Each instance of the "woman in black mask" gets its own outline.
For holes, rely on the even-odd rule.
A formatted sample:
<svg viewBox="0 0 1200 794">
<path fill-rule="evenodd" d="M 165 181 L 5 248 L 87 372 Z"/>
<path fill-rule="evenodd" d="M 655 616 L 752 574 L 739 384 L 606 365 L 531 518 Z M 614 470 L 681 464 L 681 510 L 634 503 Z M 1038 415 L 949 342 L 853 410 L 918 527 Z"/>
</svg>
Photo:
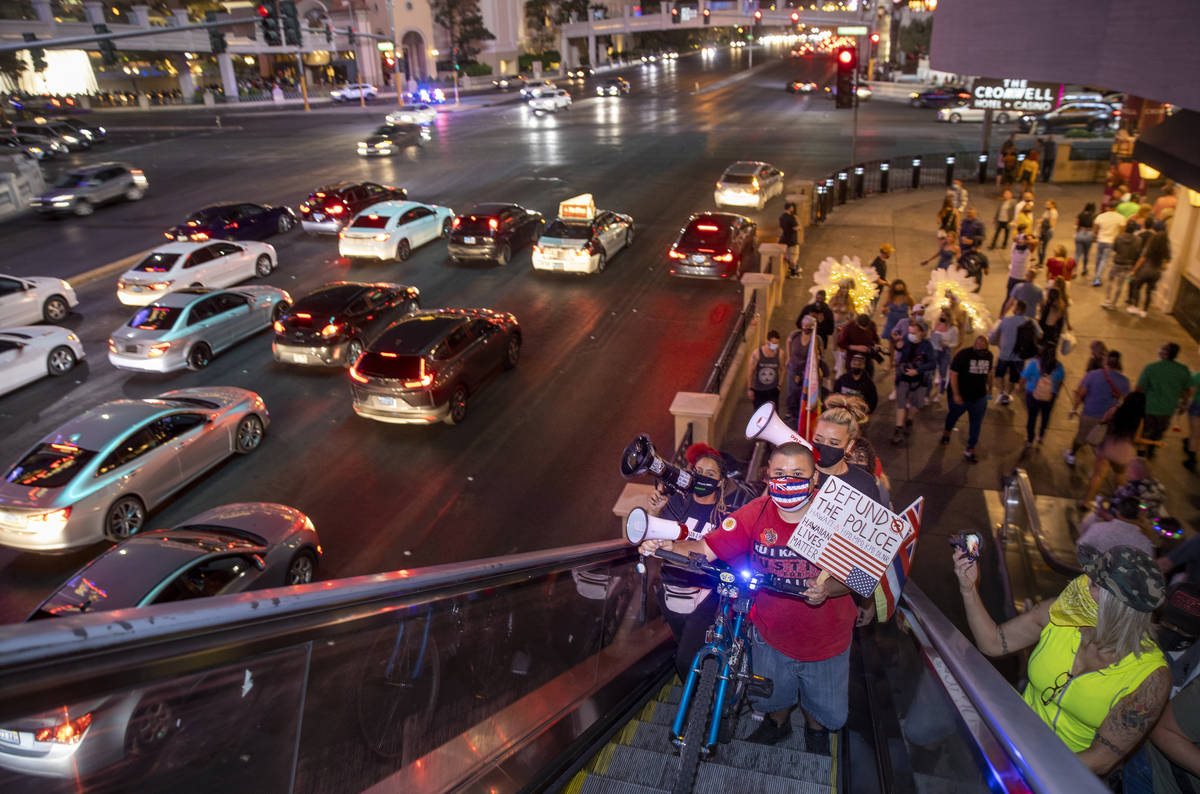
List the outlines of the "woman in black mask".
<svg viewBox="0 0 1200 794">
<path fill-rule="evenodd" d="M 859 422 L 853 411 L 845 407 L 839 406 L 830 408 L 822 413 L 818 419 L 812 437 L 812 445 L 817 457 L 817 470 L 825 474 L 836 476 L 876 501 L 880 501 L 879 492 L 874 476 L 859 468 L 848 464 L 845 456 L 850 445 L 859 435 Z"/>
<path fill-rule="evenodd" d="M 725 517 L 751 500 L 755 495 L 750 488 L 728 477 L 725 461 L 717 450 L 708 445 L 694 444 L 684 454 L 691 462 L 689 469 L 697 478 L 691 492 L 666 495 L 656 489 L 650 500 L 651 512 L 664 518 L 682 523 L 703 536 L 719 526 Z M 659 602 L 667 622 L 677 641 L 676 667 L 683 681 L 687 673 L 695 654 L 704 643 L 706 631 L 712 624 L 718 599 L 707 586 L 708 579 L 672 566 L 663 566 L 661 576 L 663 587 L 659 595 Z"/>
</svg>

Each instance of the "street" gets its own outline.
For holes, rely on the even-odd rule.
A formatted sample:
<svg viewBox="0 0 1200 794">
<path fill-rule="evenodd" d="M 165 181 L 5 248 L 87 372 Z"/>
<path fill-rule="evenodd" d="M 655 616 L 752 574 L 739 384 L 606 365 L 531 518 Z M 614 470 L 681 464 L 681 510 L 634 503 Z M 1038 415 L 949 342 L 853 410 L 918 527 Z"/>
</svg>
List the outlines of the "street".
<svg viewBox="0 0 1200 794">
<path fill-rule="evenodd" d="M 712 184 L 727 164 L 740 159 L 765 159 L 794 177 L 815 178 L 849 162 L 850 114 L 819 95 L 791 95 L 783 89 L 792 78 L 827 82 L 832 62 L 773 58 L 743 79 L 729 80 L 746 66 L 746 51 L 721 51 L 622 71 L 633 85 L 630 97 L 597 98 L 593 88 L 606 74 L 564 86 L 576 97 L 571 110 L 538 117 L 517 101 L 439 115 L 430 144 L 391 159 L 359 159 L 354 142 L 381 121 L 389 106 L 262 112 L 222 108 L 220 129 L 211 110 L 95 113 L 111 130 L 112 142 L 71 159 L 74 164 L 119 160 L 145 170 L 151 187 L 144 201 L 101 207 L 92 217 L 55 220 L 26 217 L 0 225 L 3 273 L 71 277 L 163 243 L 162 231 L 207 203 L 234 200 L 295 205 L 321 184 L 367 179 L 408 188 L 410 198 L 467 210 L 473 201 L 514 201 L 553 217 L 559 200 L 591 191 L 599 207 L 633 215 L 636 240 L 599 275 L 580 277 L 533 273 L 525 249 L 506 267 L 448 264 L 441 240 L 418 249 L 407 262 L 349 265 L 338 259 L 336 239 L 292 233 L 267 240 L 279 250 L 280 268 L 265 280 L 299 297 L 324 283 L 341 279 L 394 281 L 419 287 L 423 307 L 482 306 L 515 313 L 525 334 L 521 365 L 471 396 L 469 417 L 462 426 L 403 427 L 372 422 L 353 415 L 345 371 L 314 371 L 272 363 L 269 330 L 220 355 L 207 370 L 155 377 L 117 371 L 106 361 L 106 339 L 133 314 L 115 300 L 115 274 L 79 287 L 80 305 L 64 324 L 79 334 L 89 358 L 66 378 L 42 380 L 0 398 L 5 467 L 53 428 L 100 402 L 199 385 L 240 385 L 264 396 L 272 423 L 261 450 L 219 465 L 150 516 L 149 527 L 170 526 L 214 505 L 239 501 L 280 501 L 310 515 L 325 547 L 317 578 L 341 577 L 587 542 L 616 536 L 611 507 L 623 485 L 616 466 L 621 449 L 635 434 L 647 431 L 664 451 L 673 445 L 669 404 L 676 391 L 699 389 L 742 302 L 736 284 L 671 279 L 663 255 L 690 213 L 712 207 Z M 876 99 L 859 108 L 858 153 L 861 160 L 978 146 L 980 126 L 937 124 L 934 112 Z M 21 621 L 63 578 L 97 554 L 102 545 L 55 557 L 0 550 L 0 621 Z M 781 199 L 754 216 L 764 236 L 774 237 Z"/>
</svg>

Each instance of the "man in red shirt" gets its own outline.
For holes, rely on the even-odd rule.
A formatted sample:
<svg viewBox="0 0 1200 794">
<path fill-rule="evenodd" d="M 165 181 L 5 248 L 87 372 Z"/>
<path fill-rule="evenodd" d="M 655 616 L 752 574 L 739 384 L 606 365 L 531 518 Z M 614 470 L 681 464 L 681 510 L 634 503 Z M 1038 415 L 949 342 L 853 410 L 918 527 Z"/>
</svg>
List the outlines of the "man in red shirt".
<svg viewBox="0 0 1200 794">
<path fill-rule="evenodd" d="M 777 446 L 768 462 L 767 491 L 730 515 L 702 541 L 677 542 L 653 540 L 641 543 L 640 552 L 651 555 L 660 546 L 684 554 L 695 552 L 733 564 L 749 564 L 753 569 L 784 578 L 792 585 L 806 586 L 804 598 L 760 592 L 751 611 L 754 672 L 774 681 L 770 697 L 754 699 L 754 709 L 765 713 L 762 724 L 748 739 L 771 745 L 791 734 L 790 711 L 798 702 L 806 714 L 806 750 L 829 754 L 829 732 L 841 729 L 847 717 L 849 647 L 858 610 L 848 587 L 830 578 L 817 582 L 820 568 L 786 546 L 823 482 L 810 449 L 796 442 Z"/>
</svg>

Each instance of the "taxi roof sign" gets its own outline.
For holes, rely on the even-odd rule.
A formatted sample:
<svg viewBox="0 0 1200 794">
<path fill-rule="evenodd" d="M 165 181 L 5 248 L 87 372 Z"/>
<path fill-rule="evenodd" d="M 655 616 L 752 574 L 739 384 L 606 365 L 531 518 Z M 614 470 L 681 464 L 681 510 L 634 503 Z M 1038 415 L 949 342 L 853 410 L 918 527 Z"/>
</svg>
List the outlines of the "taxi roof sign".
<svg viewBox="0 0 1200 794">
<path fill-rule="evenodd" d="M 587 193 L 565 200 L 559 204 L 558 217 L 564 220 L 584 220 L 589 221 L 593 220 L 596 214 L 595 202 L 592 194 Z"/>
</svg>

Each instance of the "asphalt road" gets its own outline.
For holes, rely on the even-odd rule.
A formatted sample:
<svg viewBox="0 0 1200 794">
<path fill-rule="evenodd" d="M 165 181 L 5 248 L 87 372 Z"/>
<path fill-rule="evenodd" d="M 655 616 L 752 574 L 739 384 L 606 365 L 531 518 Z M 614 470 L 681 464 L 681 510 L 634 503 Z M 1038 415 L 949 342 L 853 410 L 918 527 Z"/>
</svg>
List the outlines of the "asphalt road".
<svg viewBox="0 0 1200 794">
<path fill-rule="evenodd" d="M 353 144 L 387 109 L 336 108 L 311 113 L 222 111 L 222 128 L 210 130 L 212 111 L 98 114 L 113 131 L 111 143 L 75 161 L 125 160 L 146 170 L 152 189 L 144 201 L 107 207 L 84 219 L 25 219 L 0 225 L 0 272 L 71 276 L 159 244 L 162 230 L 205 203 L 228 200 L 295 204 L 323 182 L 364 179 L 406 186 L 411 197 L 464 209 L 473 201 L 514 200 L 552 216 L 562 198 L 592 191 L 599 206 L 633 214 L 637 239 L 597 277 L 550 277 L 532 272 L 524 251 L 505 268 L 447 264 L 443 242 L 431 243 L 403 263 L 349 266 L 337 258 L 335 240 L 294 234 L 274 239 L 282 266 L 267 280 L 299 296 L 332 279 L 380 279 L 417 285 L 425 306 L 485 306 L 516 313 L 526 339 L 521 365 L 474 395 L 465 425 L 415 428 L 381 425 L 353 415 L 345 373 L 301 370 L 272 363 L 269 334 L 258 335 L 220 356 L 206 371 L 159 377 L 118 372 L 106 362 L 106 338 L 131 315 L 115 299 L 115 276 L 81 287 L 79 308 L 65 324 L 79 332 L 90 358 L 68 378 L 37 383 L 0 398 L 0 457 L 7 465 L 54 427 L 98 402 L 198 385 L 235 385 L 255 390 L 265 398 L 273 421 L 260 451 L 217 467 L 152 514 L 150 526 L 168 526 L 215 505 L 235 501 L 276 501 L 309 513 L 325 545 L 319 576 L 338 577 L 580 543 L 616 536 L 611 507 L 623 484 L 616 469 L 620 451 L 635 434 L 648 431 L 665 449 L 673 446 L 669 404 L 676 391 L 699 389 L 742 299 L 737 284 L 672 280 L 662 256 L 689 213 L 712 207 L 711 182 L 735 159 L 764 159 L 799 177 L 822 175 L 849 161 L 850 114 L 820 97 L 787 94 L 788 79 L 828 80 L 831 62 L 775 59 L 738 80 L 749 55 L 723 51 L 711 60 L 698 56 L 626 71 L 634 92 L 625 98 L 596 98 L 592 81 L 571 90 L 577 99 L 571 111 L 537 118 L 515 101 L 440 116 L 430 145 L 390 160 L 360 160 Z M 859 111 L 859 152 L 862 159 L 972 147 L 979 137 L 978 125 L 937 125 L 931 111 L 875 100 Z M 57 557 L 0 550 L 0 621 L 17 621 L 103 545 Z M 771 235 L 782 202 L 775 199 L 758 218 Z"/>
</svg>

